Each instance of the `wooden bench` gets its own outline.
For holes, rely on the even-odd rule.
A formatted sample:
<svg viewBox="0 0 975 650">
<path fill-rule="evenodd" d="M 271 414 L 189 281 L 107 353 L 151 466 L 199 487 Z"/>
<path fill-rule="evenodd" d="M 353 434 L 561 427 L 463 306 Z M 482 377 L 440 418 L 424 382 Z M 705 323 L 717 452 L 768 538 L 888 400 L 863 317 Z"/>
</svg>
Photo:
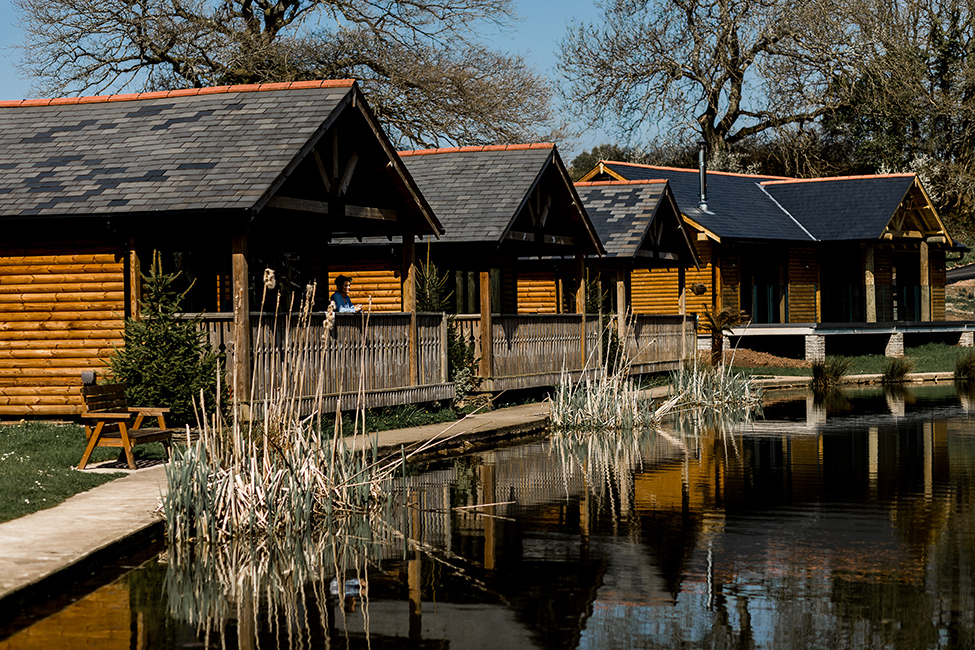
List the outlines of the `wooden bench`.
<svg viewBox="0 0 975 650">
<path fill-rule="evenodd" d="M 82 391 L 86 412 L 81 415 L 88 442 L 83 456 L 78 466 L 79 471 L 85 469 L 91 454 L 96 446 L 119 447 L 123 449 L 130 469 L 135 470 L 136 466 L 131 446 L 153 442 L 162 442 L 168 454 L 170 453 L 173 430 L 167 428 L 165 422 L 165 413 L 169 412 L 169 408 L 129 407 L 125 396 L 126 384 L 117 383 L 98 385 L 83 385 Z M 146 417 L 157 419 L 157 427 L 142 427 Z"/>
</svg>

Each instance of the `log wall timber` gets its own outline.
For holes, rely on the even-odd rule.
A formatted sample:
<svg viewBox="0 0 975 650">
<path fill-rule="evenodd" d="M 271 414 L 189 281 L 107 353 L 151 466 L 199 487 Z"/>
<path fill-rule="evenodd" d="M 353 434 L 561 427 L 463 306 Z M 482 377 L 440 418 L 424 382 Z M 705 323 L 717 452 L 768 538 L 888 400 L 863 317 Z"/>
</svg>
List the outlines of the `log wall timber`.
<svg viewBox="0 0 975 650">
<path fill-rule="evenodd" d="M 819 270 L 816 254 L 811 246 L 790 246 L 788 262 L 788 278 L 789 322 L 818 322 L 817 303 L 817 297 L 819 278 Z"/>
<path fill-rule="evenodd" d="M 55 415 L 80 414 L 83 409 L 80 374 L 86 369 L 104 374 L 114 348 L 123 344 L 124 317 L 126 312 L 125 252 L 93 244 L 68 253 L 37 249 L 0 250 L 0 416 Z"/>
<path fill-rule="evenodd" d="M 635 269 L 630 274 L 631 309 L 634 314 L 680 314 L 680 298 L 678 287 L 680 272 L 675 268 L 658 268 L 656 269 Z M 713 251 L 710 240 L 695 242 L 698 255 L 702 265 L 700 269 L 690 268 L 685 270 L 685 313 L 703 315 L 705 308 L 711 309 L 713 297 L 711 256 Z M 705 293 L 698 295 L 687 288 L 699 283 L 705 287 Z"/>
<path fill-rule="evenodd" d="M 942 250 L 931 250 L 930 254 L 931 274 L 931 312 L 932 320 L 937 321 L 946 319 L 945 295 L 945 288 L 947 282 L 945 252 Z"/>
<path fill-rule="evenodd" d="M 741 308 L 740 293 L 740 276 L 739 255 L 736 250 L 726 250 L 721 254 L 720 263 L 720 292 L 718 309 L 737 310 Z"/>
<path fill-rule="evenodd" d="M 342 268 L 334 267 L 329 269 L 326 299 L 335 292 L 335 278 L 339 275 L 345 275 L 353 279 L 349 295 L 355 305 L 360 305 L 367 310 L 371 304 L 371 312 L 399 312 L 403 310 L 402 296 L 401 270 L 397 260 L 391 260 L 387 263 L 368 263 L 358 264 L 353 268 Z"/>
<path fill-rule="evenodd" d="M 892 260 L 889 249 L 884 247 L 875 247 L 874 254 L 874 271 L 877 313 L 877 322 L 889 322 L 893 320 L 893 304 L 892 285 L 893 281 L 892 268 Z"/>
<path fill-rule="evenodd" d="M 554 272 L 519 272 L 517 279 L 517 314 L 555 314 L 558 310 L 558 291 Z"/>
</svg>

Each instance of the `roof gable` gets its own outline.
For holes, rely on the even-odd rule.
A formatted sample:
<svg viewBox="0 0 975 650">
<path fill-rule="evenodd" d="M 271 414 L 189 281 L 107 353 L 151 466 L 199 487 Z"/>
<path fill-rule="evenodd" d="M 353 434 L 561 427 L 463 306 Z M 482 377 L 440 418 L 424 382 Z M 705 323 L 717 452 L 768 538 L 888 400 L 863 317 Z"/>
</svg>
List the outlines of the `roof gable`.
<svg viewBox="0 0 975 650">
<path fill-rule="evenodd" d="M 578 182 L 576 187 L 609 257 L 629 259 L 643 258 L 650 265 L 654 259 L 663 260 L 669 265 L 681 260 L 686 264 L 697 264 L 696 254 L 667 180 L 630 181 Z"/>
<path fill-rule="evenodd" d="M 401 152 L 404 162 L 444 226 L 445 233 L 441 240 L 446 243 L 492 243 L 499 247 L 505 243 L 525 249 L 542 244 L 552 247 L 579 246 L 585 252 L 601 252 L 599 241 L 553 144 L 525 144 L 437 149 Z"/>
<path fill-rule="evenodd" d="M 700 191 L 699 170 L 602 161 L 583 179 L 617 178 L 633 180 L 652 177 L 667 178 L 684 216 L 718 239 L 809 241 L 865 240 L 894 237 L 909 232 L 914 236 L 943 235 L 947 242 L 951 241 L 933 206 L 913 174 L 884 175 L 811 179 L 798 179 L 708 171 L 707 176 L 707 210 L 699 207 Z M 904 227 L 905 220 L 914 227 Z"/>
<path fill-rule="evenodd" d="M 0 102 L 0 218 L 126 215 L 152 213 L 187 213 L 225 211 L 253 215 L 261 211 L 298 168 L 311 166 L 310 156 L 327 130 L 343 115 L 360 112 L 360 123 L 375 123 L 354 80 L 337 80 L 192 89 L 128 95 Z M 371 140 L 372 167 L 394 169 L 386 180 L 385 196 L 395 196 L 420 232 L 436 232 L 439 225 L 378 125 L 359 129 Z M 342 216 L 334 207 L 329 216 Z"/>
</svg>

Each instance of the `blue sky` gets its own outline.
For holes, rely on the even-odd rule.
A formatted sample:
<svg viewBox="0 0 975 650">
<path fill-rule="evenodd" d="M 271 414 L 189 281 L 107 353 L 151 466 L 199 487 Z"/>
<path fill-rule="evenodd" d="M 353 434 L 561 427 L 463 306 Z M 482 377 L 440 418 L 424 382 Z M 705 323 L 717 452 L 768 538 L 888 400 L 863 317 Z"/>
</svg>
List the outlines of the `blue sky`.
<svg viewBox="0 0 975 650">
<path fill-rule="evenodd" d="M 573 20 L 592 21 L 599 17 L 591 0 L 516 0 L 521 18 L 511 33 L 490 38 L 489 42 L 493 47 L 519 53 L 526 57 L 538 70 L 554 79 L 557 44 Z M 30 97 L 30 81 L 19 77 L 14 67 L 18 54 L 11 47 L 20 41 L 21 35 L 15 24 L 16 18 L 9 0 L 0 0 L 0 80 L 0 101 Z M 574 143 L 560 143 L 560 151 L 568 164 L 574 154 L 611 139 L 598 131 L 588 131 Z"/>
</svg>

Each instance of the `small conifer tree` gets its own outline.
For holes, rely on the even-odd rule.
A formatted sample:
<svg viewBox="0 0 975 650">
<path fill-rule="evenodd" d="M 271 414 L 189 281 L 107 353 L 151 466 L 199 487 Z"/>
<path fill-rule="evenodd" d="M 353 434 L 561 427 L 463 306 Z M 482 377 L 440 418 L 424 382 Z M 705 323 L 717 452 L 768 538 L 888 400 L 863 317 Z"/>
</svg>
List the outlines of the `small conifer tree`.
<svg viewBox="0 0 975 650">
<path fill-rule="evenodd" d="M 143 276 L 143 298 L 141 302 L 141 320 L 126 318 L 124 329 L 124 347 L 116 350 L 109 362 L 114 381 L 128 384 L 126 396 L 129 404 L 137 406 L 168 407 L 170 423 L 178 425 L 195 422 L 193 398 L 198 400 L 202 389 L 206 408 L 212 415 L 216 405 L 217 372 L 223 361 L 223 354 L 214 350 L 206 336 L 198 327 L 198 320 L 180 319 L 180 304 L 185 295 L 174 288 L 179 273 L 169 274 L 163 273 L 158 252 L 153 255 L 150 273 Z"/>
</svg>

